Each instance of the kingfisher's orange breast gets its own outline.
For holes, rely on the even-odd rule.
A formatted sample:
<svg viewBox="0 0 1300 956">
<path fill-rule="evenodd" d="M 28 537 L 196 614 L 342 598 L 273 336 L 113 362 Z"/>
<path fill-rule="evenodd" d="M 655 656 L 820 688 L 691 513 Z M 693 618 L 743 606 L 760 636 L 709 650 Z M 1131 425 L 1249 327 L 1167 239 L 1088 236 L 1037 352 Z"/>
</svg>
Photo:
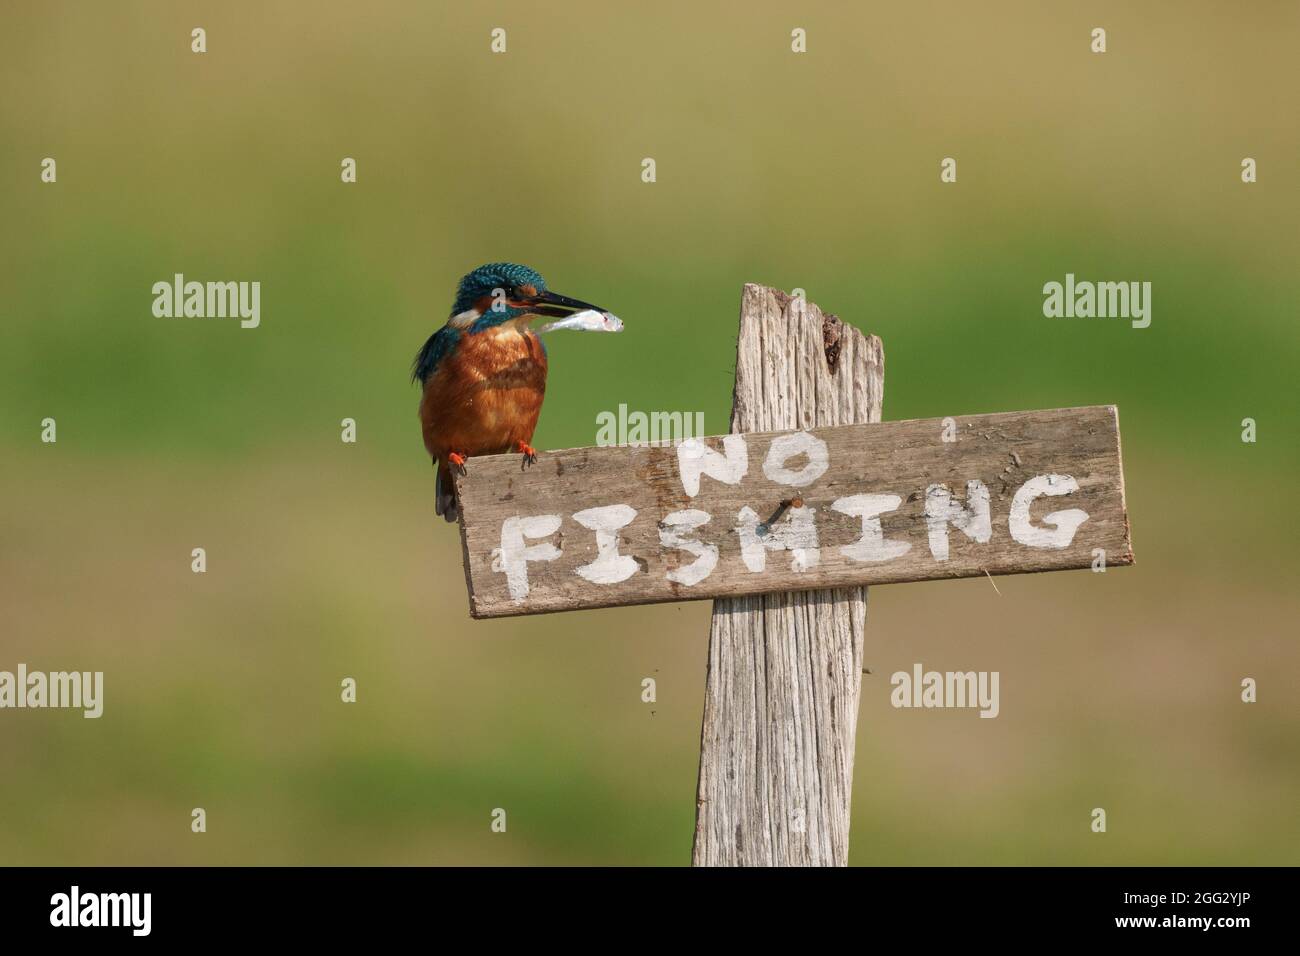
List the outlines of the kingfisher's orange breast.
<svg viewBox="0 0 1300 956">
<path fill-rule="evenodd" d="M 434 458 L 443 458 L 449 450 L 472 456 L 513 451 L 519 442 L 531 443 L 544 396 L 548 363 L 540 338 L 530 329 L 505 324 L 479 332 L 465 333 L 426 381 L 420 412 L 426 448 Z"/>
</svg>

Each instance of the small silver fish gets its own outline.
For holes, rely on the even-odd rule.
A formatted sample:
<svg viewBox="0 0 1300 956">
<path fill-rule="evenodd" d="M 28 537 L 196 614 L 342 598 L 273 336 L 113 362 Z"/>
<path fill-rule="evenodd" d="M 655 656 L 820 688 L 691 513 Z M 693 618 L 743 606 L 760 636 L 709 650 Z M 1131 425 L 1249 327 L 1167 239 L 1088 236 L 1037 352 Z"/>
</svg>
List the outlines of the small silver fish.
<svg viewBox="0 0 1300 956">
<path fill-rule="evenodd" d="M 539 334 L 561 329 L 572 329 L 584 331 L 607 332 L 619 332 L 623 330 L 623 321 L 611 313 L 587 309 L 535 328 Z"/>
</svg>

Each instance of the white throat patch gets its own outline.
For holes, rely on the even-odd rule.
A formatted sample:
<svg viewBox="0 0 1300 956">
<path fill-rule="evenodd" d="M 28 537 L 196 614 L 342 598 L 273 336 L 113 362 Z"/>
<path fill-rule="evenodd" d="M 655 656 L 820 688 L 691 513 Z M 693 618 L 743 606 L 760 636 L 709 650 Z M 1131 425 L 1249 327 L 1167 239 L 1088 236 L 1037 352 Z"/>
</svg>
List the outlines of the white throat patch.
<svg viewBox="0 0 1300 956">
<path fill-rule="evenodd" d="M 476 308 L 471 308 L 451 317 L 448 321 L 448 325 L 460 329 L 467 328 L 483 314 Z"/>
</svg>

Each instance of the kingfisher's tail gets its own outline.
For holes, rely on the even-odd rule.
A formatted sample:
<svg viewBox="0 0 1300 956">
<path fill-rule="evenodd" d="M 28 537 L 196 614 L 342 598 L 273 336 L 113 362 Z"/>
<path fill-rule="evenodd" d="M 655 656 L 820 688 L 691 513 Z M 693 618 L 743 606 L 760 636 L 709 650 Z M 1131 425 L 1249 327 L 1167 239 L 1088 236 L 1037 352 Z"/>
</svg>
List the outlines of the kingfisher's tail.
<svg viewBox="0 0 1300 956">
<path fill-rule="evenodd" d="M 455 487 L 449 470 L 445 461 L 438 461 L 437 465 L 435 510 L 438 515 L 442 515 L 447 522 L 451 523 L 456 521 L 458 517 L 458 505 L 455 494 Z"/>
</svg>

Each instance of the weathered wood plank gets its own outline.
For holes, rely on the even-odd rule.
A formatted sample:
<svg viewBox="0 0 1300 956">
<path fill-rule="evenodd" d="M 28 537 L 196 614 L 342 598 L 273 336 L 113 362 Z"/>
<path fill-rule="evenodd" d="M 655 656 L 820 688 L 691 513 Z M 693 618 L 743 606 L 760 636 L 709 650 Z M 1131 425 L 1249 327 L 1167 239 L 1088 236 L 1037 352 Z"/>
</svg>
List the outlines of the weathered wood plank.
<svg viewBox="0 0 1300 956">
<path fill-rule="evenodd" d="M 695 865 L 843 865 L 847 864 L 851 795 L 868 589 L 862 586 L 825 591 L 768 594 L 716 600 L 712 612 L 692 860 Z M 743 293 L 731 431 L 736 432 L 880 421 L 883 390 L 882 342 L 777 291 L 747 284 Z"/>
<path fill-rule="evenodd" d="M 483 617 L 979 575 L 1087 568 L 1100 548 L 1111 566 L 1131 563 L 1115 408 L 1097 407 L 955 417 L 955 442 L 943 441 L 944 420 L 935 419 L 729 436 L 732 463 L 748 458 L 743 477 L 732 485 L 703 473 L 694 496 L 689 461 L 699 447 L 583 448 L 544 452 L 536 466 L 521 472 L 519 456 L 495 456 L 471 460 L 469 476 L 458 480 L 471 613 Z M 980 540 L 979 521 L 963 530 L 963 507 L 976 508 L 987 494 L 988 540 Z M 723 474 L 724 439 L 711 437 L 699 443 L 713 454 L 715 474 Z M 821 466 L 806 454 L 787 457 L 782 447 L 825 456 L 825 472 L 803 485 Z M 952 512 L 952 521 L 937 521 L 938 538 L 934 511 Z M 1065 523 L 1057 529 L 1043 520 L 1052 514 Z M 1087 518 L 1073 530 L 1078 510 Z"/>
</svg>

